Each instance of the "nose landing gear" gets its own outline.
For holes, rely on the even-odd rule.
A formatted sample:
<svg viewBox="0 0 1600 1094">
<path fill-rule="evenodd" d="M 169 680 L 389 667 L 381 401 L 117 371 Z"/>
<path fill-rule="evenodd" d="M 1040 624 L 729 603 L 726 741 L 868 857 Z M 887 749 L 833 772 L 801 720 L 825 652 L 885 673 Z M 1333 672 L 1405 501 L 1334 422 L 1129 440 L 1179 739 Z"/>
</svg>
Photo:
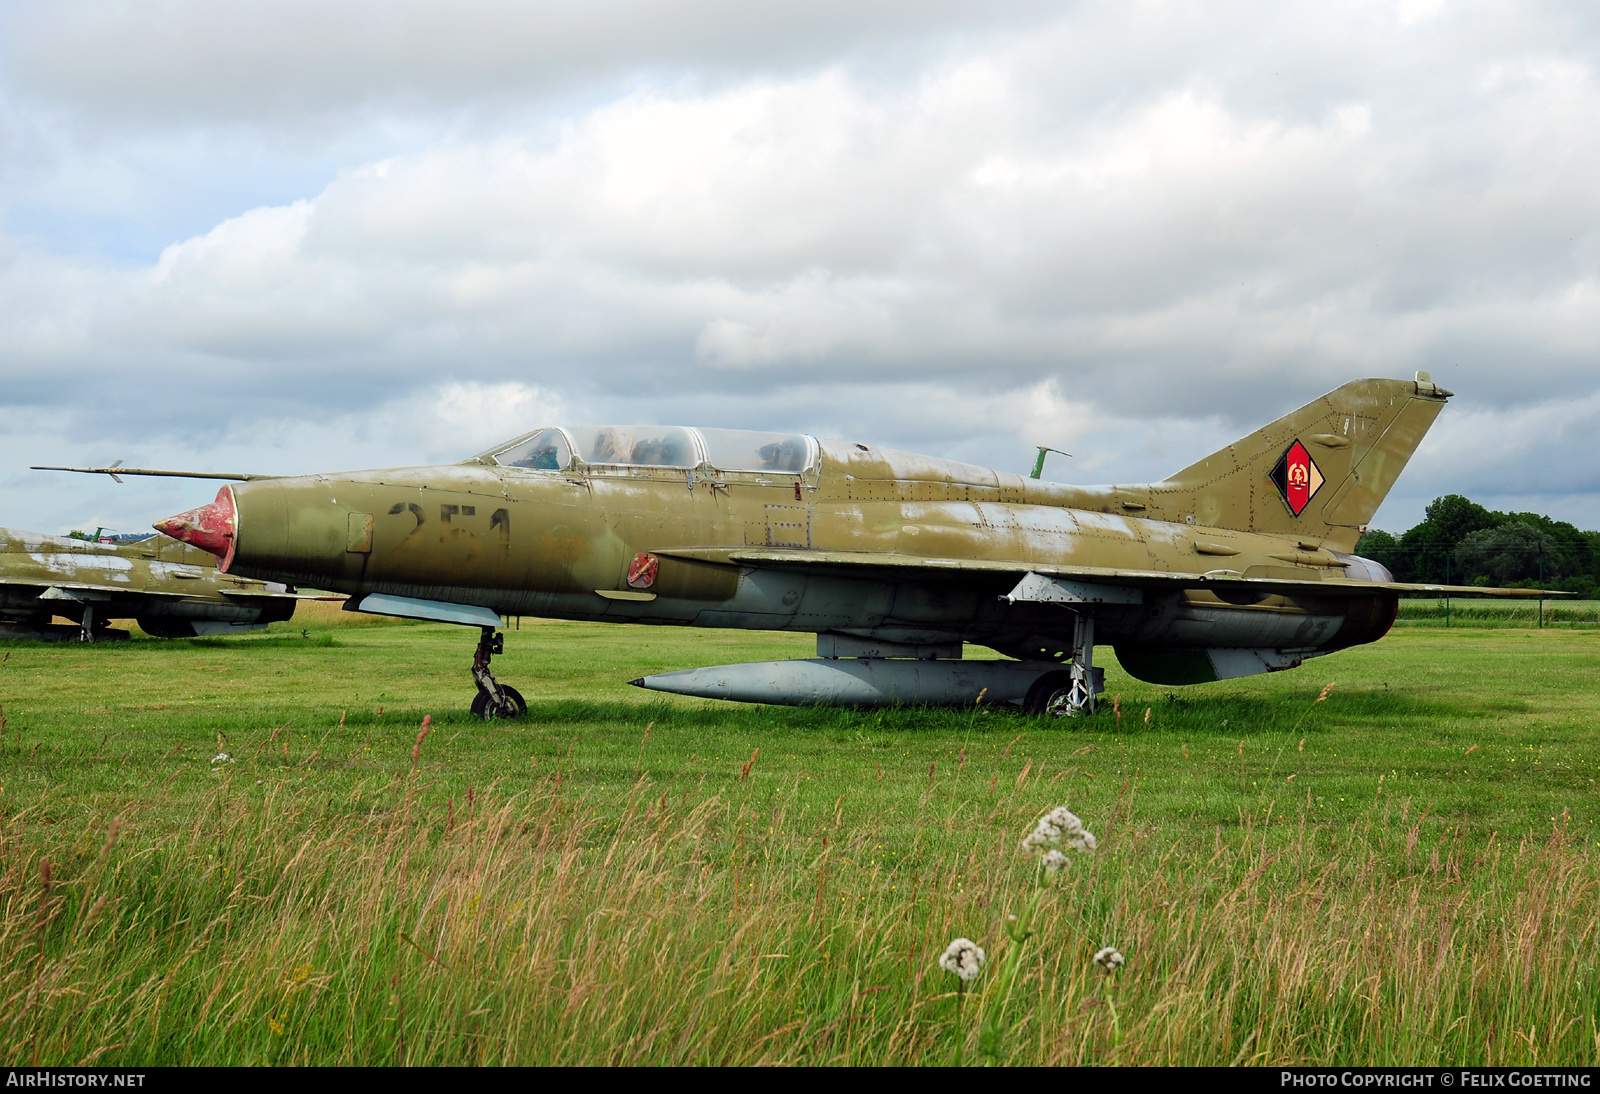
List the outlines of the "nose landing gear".
<svg viewBox="0 0 1600 1094">
<path fill-rule="evenodd" d="M 492 627 L 481 627 L 481 635 L 475 654 L 471 673 L 479 690 L 471 705 L 471 713 L 486 720 L 499 718 L 510 719 L 520 718 L 526 711 L 526 704 L 521 694 L 514 688 L 497 682 L 489 669 L 493 655 L 504 652 L 504 636 Z"/>
</svg>

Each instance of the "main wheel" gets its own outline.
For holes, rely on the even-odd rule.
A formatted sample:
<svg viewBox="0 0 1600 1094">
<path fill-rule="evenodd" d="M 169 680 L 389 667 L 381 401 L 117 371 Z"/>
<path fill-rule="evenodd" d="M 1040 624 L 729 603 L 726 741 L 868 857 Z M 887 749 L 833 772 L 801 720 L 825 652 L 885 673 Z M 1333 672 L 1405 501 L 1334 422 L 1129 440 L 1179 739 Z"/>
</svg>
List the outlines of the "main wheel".
<svg viewBox="0 0 1600 1094">
<path fill-rule="evenodd" d="M 1059 711 L 1051 707 L 1060 707 L 1070 693 L 1072 682 L 1070 673 L 1066 671 L 1046 672 L 1034 681 L 1024 700 L 1024 708 L 1027 714 L 1034 716 L 1043 716 L 1047 714 L 1059 715 Z"/>
<path fill-rule="evenodd" d="M 521 718 L 526 712 L 526 703 L 522 695 L 514 688 L 504 684 L 498 684 L 499 690 L 504 696 L 512 701 L 516 709 L 515 714 L 507 715 L 492 708 L 488 692 L 479 691 L 471 704 L 471 711 L 475 716 L 488 720 L 500 717 Z"/>
</svg>

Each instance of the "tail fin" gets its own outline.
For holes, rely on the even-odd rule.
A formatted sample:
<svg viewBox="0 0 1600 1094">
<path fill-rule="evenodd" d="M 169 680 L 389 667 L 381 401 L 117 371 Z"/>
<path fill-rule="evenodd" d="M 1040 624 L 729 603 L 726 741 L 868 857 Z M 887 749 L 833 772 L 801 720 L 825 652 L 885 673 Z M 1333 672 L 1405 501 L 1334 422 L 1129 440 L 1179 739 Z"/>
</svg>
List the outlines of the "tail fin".
<svg viewBox="0 0 1600 1094">
<path fill-rule="evenodd" d="M 1350 382 L 1150 487 L 1150 515 L 1163 519 L 1238 530 L 1305 536 L 1337 550 L 1352 550 L 1361 527 L 1370 520 L 1452 393 L 1432 383 L 1428 373 L 1419 372 L 1415 381 L 1368 379 Z"/>
</svg>

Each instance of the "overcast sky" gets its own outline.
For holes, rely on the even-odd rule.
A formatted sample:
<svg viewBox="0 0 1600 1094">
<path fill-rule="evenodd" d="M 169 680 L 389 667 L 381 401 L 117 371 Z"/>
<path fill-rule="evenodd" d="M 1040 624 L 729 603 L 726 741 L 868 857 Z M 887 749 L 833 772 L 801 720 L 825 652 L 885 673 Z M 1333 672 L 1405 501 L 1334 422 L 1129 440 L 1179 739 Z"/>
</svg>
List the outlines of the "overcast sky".
<svg viewBox="0 0 1600 1094">
<path fill-rule="evenodd" d="M 1428 371 L 1457 394 L 1376 521 L 1398 532 L 1446 492 L 1600 526 L 1600 280 L 1600 6 L 1418 0 L 1013 3 L 913 0 L 790 3 L 485 0 L 133 0 L 99 3 L 11 1 L 0 9 L 0 524 L 49 531 L 100 524 L 129 531 L 210 498 L 203 482 L 99 480 L 26 471 L 28 463 L 104 462 L 223 471 L 302 472 L 455 460 L 546 422 L 644 421 L 807 430 L 1026 471 L 1037 443 L 1068 449 L 1049 476 L 1079 482 L 1154 480 L 1348 379 Z"/>
</svg>

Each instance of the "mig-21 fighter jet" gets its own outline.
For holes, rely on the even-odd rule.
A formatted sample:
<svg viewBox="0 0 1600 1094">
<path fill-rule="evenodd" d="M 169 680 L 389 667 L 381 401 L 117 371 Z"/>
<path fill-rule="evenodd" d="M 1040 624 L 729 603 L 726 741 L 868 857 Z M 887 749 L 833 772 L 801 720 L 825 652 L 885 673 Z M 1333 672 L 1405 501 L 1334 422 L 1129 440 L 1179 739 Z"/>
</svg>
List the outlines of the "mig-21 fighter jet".
<svg viewBox="0 0 1600 1094">
<path fill-rule="evenodd" d="M 721 666 L 649 676 L 633 683 L 663 692 L 756 702 L 837 704 L 1016 702 L 1037 713 L 1090 711 L 1103 684 L 1095 644 L 1110 644 L 1127 672 L 1158 684 L 1190 684 L 1292 668 L 1307 659 L 1383 637 L 1395 618 L 1400 593 L 1445 588 L 1395 583 L 1382 565 L 1353 555 L 1356 540 L 1451 394 L 1420 372 L 1414 380 L 1367 379 L 1347 384 L 1163 480 L 1149 485 L 1088 487 L 1057 484 L 957 462 L 805 435 L 657 426 L 543 427 L 454 465 L 287 477 L 239 476 L 208 505 L 157 523 L 157 529 L 218 556 L 219 572 L 348 592 L 347 609 L 478 627 L 473 711 L 493 718 L 519 715 L 523 698 L 490 674 L 491 657 L 502 650 L 501 616 L 815 632 L 818 658 Z M 985 646 L 1011 659 L 963 659 L 964 645 Z"/>
<path fill-rule="evenodd" d="M 156 638 L 191 637 L 252 631 L 292 616 L 298 597 L 282 585 L 218 572 L 216 556 L 160 534 L 133 542 L 111 543 L 0 529 L 0 639 L 73 639 L 88 641 L 127 637 L 126 632 L 109 629 L 110 620 L 134 618 L 142 630 Z M 51 623 L 56 615 L 77 621 L 73 627 Z"/>
</svg>

